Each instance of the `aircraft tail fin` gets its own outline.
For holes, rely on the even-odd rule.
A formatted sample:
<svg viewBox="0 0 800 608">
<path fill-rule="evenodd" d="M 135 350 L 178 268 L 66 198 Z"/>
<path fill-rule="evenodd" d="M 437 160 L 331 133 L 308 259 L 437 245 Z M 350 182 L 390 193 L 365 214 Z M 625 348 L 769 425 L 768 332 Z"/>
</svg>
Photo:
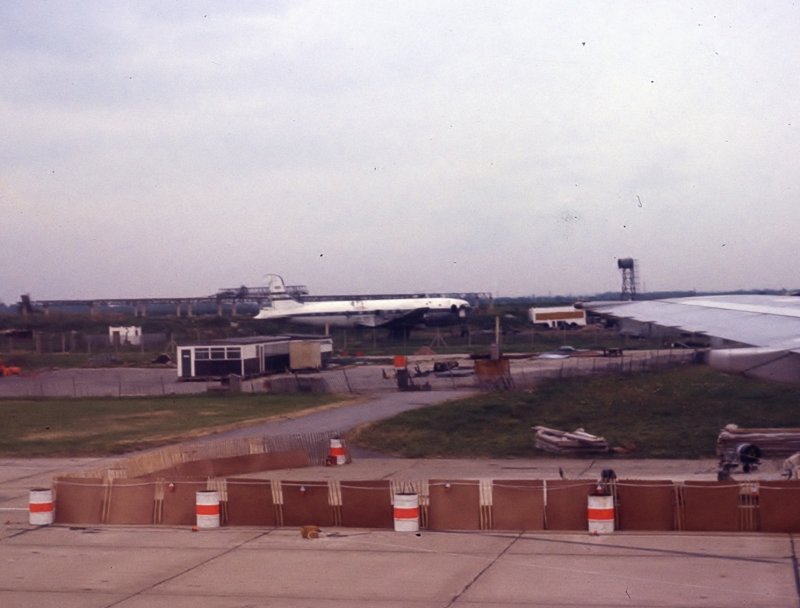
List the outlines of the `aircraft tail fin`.
<svg viewBox="0 0 800 608">
<path fill-rule="evenodd" d="M 268 274 L 266 277 L 266 286 L 269 294 L 274 296 L 285 295 L 287 294 L 285 283 L 282 277 L 276 274 Z"/>
<path fill-rule="evenodd" d="M 292 309 L 301 306 L 299 302 L 293 298 L 286 286 L 282 277 L 276 274 L 268 274 L 266 277 L 266 284 L 270 302 L 270 308 L 276 311 Z"/>
</svg>

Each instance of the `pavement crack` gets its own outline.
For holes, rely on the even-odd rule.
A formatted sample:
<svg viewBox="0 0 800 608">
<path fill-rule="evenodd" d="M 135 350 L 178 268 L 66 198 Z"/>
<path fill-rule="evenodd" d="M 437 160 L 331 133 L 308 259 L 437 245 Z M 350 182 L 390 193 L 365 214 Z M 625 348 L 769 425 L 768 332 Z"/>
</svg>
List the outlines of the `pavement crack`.
<svg viewBox="0 0 800 608">
<path fill-rule="evenodd" d="M 800 606 L 800 574 L 797 555 L 796 551 L 794 535 L 790 535 L 789 538 L 792 552 L 791 559 L 792 567 L 794 576 L 795 586 L 798 596 L 798 606 Z"/>
<path fill-rule="evenodd" d="M 444 608 L 449 608 L 455 604 L 489 569 L 508 552 L 513 545 L 521 538 L 524 532 L 519 532 L 495 558 L 477 573 L 464 587 L 459 593 L 458 592 Z"/>
<path fill-rule="evenodd" d="M 719 553 L 707 553 L 696 551 L 689 551 L 622 544 L 604 543 L 600 545 L 592 541 L 571 540 L 550 538 L 535 535 L 526 537 L 524 541 L 530 541 L 575 547 L 584 546 L 588 551 L 601 545 L 604 550 L 640 551 L 644 553 L 666 557 L 673 556 L 683 556 L 702 559 L 711 559 L 760 564 L 778 564 L 785 560 L 785 557 L 775 558 L 742 556 L 736 555 L 727 555 Z M 800 585 L 797 591 L 800 595 Z"/>
<path fill-rule="evenodd" d="M 246 539 L 223 551 L 204 560 L 200 561 L 185 569 L 172 575 L 165 577 L 150 585 L 131 594 L 106 605 L 104 608 L 112 608 L 150 591 L 163 584 L 176 579 L 200 567 L 210 563 L 235 551 L 245 545 L 265 536 L 270 534 L 273 530 L 267 530 L 253 537 Z"/>
</svg>

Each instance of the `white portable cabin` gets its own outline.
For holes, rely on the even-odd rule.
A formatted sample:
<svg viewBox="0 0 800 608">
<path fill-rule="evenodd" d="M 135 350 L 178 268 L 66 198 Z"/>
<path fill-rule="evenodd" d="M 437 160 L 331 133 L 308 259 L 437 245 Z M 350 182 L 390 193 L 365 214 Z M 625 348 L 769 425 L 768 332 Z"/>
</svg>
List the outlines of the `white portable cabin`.
<svg viewBox="0 0 800 608">
<path fill-rule="evenodd" d="M 223 378 L 232 374 L 247 378 L 294 369 L 322 368 L 332 356 L 332 338 L 300 338 L 288 336 L 257 336 L 237 339 L 214 340 L 206 342 L 177 346 L 178 361 L 177 372 L 178 380 L 203 380 Z M 300 351 L 303 355 L 300 360 L 292 361 L 292 344 L 300 343 L 305 345 Z"/>
<path fill-rule="evenodd" d="M 549 328 L 560 328 L 586 326 L 586 314 L 585 310 L 578 309 L 573 306 L 561 306 L 559 307 L 529 308 L 529 315 L 531 322 L 535 325 L 545 325 Z"/>
</svg>

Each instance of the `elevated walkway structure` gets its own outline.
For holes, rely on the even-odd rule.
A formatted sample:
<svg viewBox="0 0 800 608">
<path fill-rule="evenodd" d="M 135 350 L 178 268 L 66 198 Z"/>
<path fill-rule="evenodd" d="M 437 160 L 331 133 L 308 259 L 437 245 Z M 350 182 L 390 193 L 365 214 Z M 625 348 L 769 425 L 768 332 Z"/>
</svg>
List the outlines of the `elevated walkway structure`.
<svg viewBox="0 0 800 608">
<path fill-rule="evenodd" d="M 235 317 L 243 310 L 254 313 L 268 302 L 271 295 L 268 287 L 252 287 L 242 286 L 237 288 L 221 288 L 216 294 L 204 296 L 143 298 L 110 298 L 33 300 L 28 293 L 22 295 L 18 307 L 21 314 L 40 312 L 47 314 L 53 311 L 76 310 L 86 310 L 92 316 L 105 312 L 118 312 L 122 309 L 132 310 L 135 317 L 146 317 L 155 307 L 172 308 L 175 316 L 193 317 L 200 309 L 215 310 L 217 316 L 224 316 L 226 312 Z M 309 295 L 306 285 L 286 286 L 286 291 L 290 296 L 303 302 L 341 300 L 447 297 L 457 297 L 465 299 L 474 307 L 491 301 L 491 294 L 482 292 L 438 294 L 425 293 L 407 294 L 314 295 Z"/>
</svg>

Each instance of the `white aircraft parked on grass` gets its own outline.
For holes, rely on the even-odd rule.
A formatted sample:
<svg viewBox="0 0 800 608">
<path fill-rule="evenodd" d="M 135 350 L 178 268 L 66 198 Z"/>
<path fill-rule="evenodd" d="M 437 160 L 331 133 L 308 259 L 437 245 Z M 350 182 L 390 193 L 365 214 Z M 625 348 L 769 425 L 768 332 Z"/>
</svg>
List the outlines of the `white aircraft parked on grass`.
<svg viewBox="0 0 800 608">
<path fill-rule="evenodd" d="M 708 361 L 711 366 L 726 372 L 735 373 L 773 380 L 800 383 L 800 296 L 742 295 L 716 295 L 669 299 L 620 302 L 589 302 L 581 304 L 582 308 L 601 315 L 620 319 L 623 323 L 633 321 L 644 325 L 645 331 L 654 326 L 686 333 L 702 334 L 712 338 Z"/>
<path fill-rule="evenodd" d="M 447 297 L 431 297 L 424 295 L 378 298 L 351 296 L 346 299 L 307 301 L 293 297 L 287 290 L 282 278 L 277 275 L 268 275 L 269 305 L 261 308 L 255 319 L 282 319 L 294 323 L 325 327 L 354 327 L 385 328 L 396 330 L 428 325 L 448 325 L 464 321 L 470 305 L 466 300 Z"/>
</svg>

